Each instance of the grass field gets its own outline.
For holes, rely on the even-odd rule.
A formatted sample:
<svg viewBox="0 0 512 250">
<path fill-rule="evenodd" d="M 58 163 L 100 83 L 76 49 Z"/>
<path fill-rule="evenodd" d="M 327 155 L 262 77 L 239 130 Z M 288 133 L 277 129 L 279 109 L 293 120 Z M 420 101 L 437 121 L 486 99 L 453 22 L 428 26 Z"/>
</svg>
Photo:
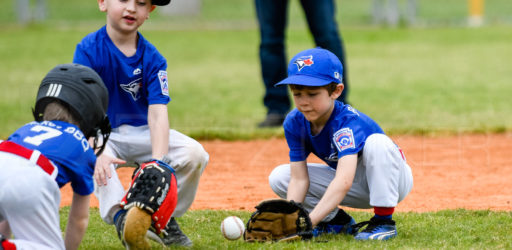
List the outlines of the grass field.
<svg viewBox="0 0 512 250">
<path fill-rule="evenodd" d="M 248 221 L 251 212 L 233 211 L 191 211 L 179 220 L 185 233 L 191 238 L 194 243 L 193 249 L 508 249 L 512 248 L 511 232 L 512 214 L 508 212 L 474 211 L 460 210 L 446 210 L 432 213 L 395 213 L 394 218 L 397 222 L 398 238 L 385 242 L 357 242 L 353 237 L 344 235 L 326 235 L 309 242 L 302 242 L 271 244 L 255 243 L 251 244 L 245 243 L 241 240 L 231 241 L 224 239 L 220 231 L 220 223 L 225 217 L 233 215 L 240 217 L 244 221 Z M 81 247 L 83 249 L 122 249 L 113 226 L 108 226 L 99 219 L 97 208 L 91 211 L 91 221 Z M 365 212 L 351 212 L 350 214 L 358 221 L 368 220 L 372 215 Z M 68 209 L 63 209 L 61 225 L 65 225 Z M 152 243 L 153 248 L 159 248 L 158 244 Z"/>
<path fill-rule="evenodd" d="M 512 9 L 509 0 L 487 0 L 486 10 L 490 25 L 476 29 L 465 28 L 466 1 L 422 1 L 420 7 L 420 26 L 413 28 L 383 28 L 370 25 L 368 11 L 370 1 L 340 1 L 339 21 L 346 47 L 350 85 L 349 101 L 353 106 L 372 117 L 389 133 L 439 134 L 473 132 L 483 133 L 512 131 L 511 78 L 512 53 L 510 25 Z M 197 139 L 249 139 L 282 136 L 282 129 L 257 129 L 256 125 L 266 114 L 262 104 L 263 86 L 260 79 L 257 48 L 259 40 L 251 1 L 233 0 L 203 0 L 203 15 L 196 17 L 165 17 L 156 12 L 140 32 L 153 43 L 169 61 L 168 69 L 172 101 L 168 107 L 172 127 Z M 97 9 L 95 1 L 77 1 L 49 0 L 50 17 L 45 23 L 23 25 L 16 24 L 11 0 L 0 11 L 0 23 L 3 27 L 0 37 L 0 74 L 3 78 L 0 94 L 0 139 L 4 139 L 18 127 L 32 119 L 30 110 L 40 81 L 47 71 L 57 64 L 71 62 L 74 48 L 82 37 L 103 25 L 104 17 Z M 431 213 L 397 213 L 399 238 L 383 243 L 362 243 L 345 236 L 323 237 L 329 242 L 318 242 L 269 245 L 261 244 L 244 244 L 240 241 L 230 242 L 223 239 L 218 228 L 223 218 L 229 215 L 237 215 L 246 221 L 250 212 L 232 211 L 190 211 L 179 222 L 195 243 L 194 249 L 263 249 L 270 248 L 283 249 L 388 248 L 439 249 L 512 249 L 512 213 L 503 212 L 454 210 Z M 88 231 L 81 249 L 122 249 L 113 227 L 105 225 L 93 208 Z M 287 51 L 289 56 L 313 46 L 296 1 L 292 1 Z M 363 212 L 353 212 L 358 221 L 368 219 L 371 215 Z M 62 224 L 66 221 L 68 207 L 62 210 Z"/>
<path fill-rule="evenodd" d="M 512 62 L 512 34 L 507 26 L 499 26 L 476 29 L 457 28 L 407 29 L 349 28 L 342 30 L 346 44 L 350 87 L 349 100 L 356 108 L 377 120 L 385 130 L 391 133 L 482 132 L 510 131 L 512 127 L 512 110 L 509 95 L 512 91 L 510 80 L 510 66 Z M 280 135 L 280 130 L 258 130 L 255 125 L 264 115 L 265 111 L 262 103 L 263 87 L 260 79 L 257 55 L 257 32 L 253 30 L 149 30 L 142 33 L 155 44 L 169 61 L 168 69 L 172 101 L 169 105 L 170 122 L 172 127 L 198 138 L 216 138 L 233 139 Z M 83 36 L 96 28 L 72 30 L 37 26 L 21 29 L 12 28 L 0 33 L 0 73 L 4 78 L 0 95 L 0 123 L 2 127 L 0 137 L 5 138 L 17 127 L 31 119 L 30 111 L 38 84 L 46 72 L 56 64 L 71 61 L 75 45 Z M 298 29 L 289 31 L 289 55 L 312 46 L 308 32 Z"/>
</svg>

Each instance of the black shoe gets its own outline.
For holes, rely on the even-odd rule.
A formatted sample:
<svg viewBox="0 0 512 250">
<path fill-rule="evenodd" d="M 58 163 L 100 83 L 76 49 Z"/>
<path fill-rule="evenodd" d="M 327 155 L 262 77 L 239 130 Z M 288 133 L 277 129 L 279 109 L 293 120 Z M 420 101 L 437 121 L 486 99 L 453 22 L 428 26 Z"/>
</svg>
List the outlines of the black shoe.
<svg viewBox="0 0 512 250">
<path fill-rule="evenodd" d="M 192 242 L 181 230 L 177 222 L 173 216 L 164 230 L 160 235 L 156 235 L 152 230 L 148 231 L 147 237 L 158 242 L 163 244 L 167 246 L 184 246 L 188 247 L 192 246 Z"/>
<path fill-rule="evenodd" d="M 277 127 L 282 126 L 283 123 L 285 118 L 285 115 L 273 113 L 271 113 L 266 116 L 265 120 L 258 124 L 258 127 L 262 128 L 267 127 Z"/>
<path fill-rule="evenodd" d="M 124 247 L 125 245 L 124 238 L 123 234 L 125 222 L 126 212 L 126 210 L 121 210 L 117 213 L 120 213 L 114 219 L 114 223 L 117 233 L 118 237 L 121 241 Z"/>
</svg>

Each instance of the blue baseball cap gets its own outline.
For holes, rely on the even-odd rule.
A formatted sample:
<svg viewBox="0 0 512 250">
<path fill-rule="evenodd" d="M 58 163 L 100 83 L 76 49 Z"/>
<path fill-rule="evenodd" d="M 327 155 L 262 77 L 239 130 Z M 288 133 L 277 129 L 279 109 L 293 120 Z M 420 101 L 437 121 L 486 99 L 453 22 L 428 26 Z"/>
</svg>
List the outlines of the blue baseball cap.
<svg viewBox="0 0 512 250">
<path fill-rule="evenodd" d="M 288 66 L 288 77 L 274 85 L 275 86 L 289 84 L 308 86 L 324 86 L 331 83 L 342 83 L 342 79 L 343 67 L 338 57 L 328 50 L 318 47 L 311 49 L 305 50 L 299 53 L 292 58 Z"/>
</svg>

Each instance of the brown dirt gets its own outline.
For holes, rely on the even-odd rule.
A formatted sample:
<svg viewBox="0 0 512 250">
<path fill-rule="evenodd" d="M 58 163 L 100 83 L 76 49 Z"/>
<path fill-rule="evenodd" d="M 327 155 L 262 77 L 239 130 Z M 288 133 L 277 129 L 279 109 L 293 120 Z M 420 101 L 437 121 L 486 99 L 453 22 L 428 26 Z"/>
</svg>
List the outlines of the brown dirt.
<svg viewBox="0 0 512 250">
<path fill-rule="evenodd" d="M 411 211 L 422 212 L 461 208 L 468 209 L 485 209 L 507 211 L 512 211 L 512 159 L 510 155 L 512 147 L 512 134 L 489 134 L 469 135 L 465 134 L 445 137 L 392 136 L 393 140 L 402 148 L 413 171 L 414 186 L 410 194 L 397 206 L 396 211 Z M 210 162 L 203 173 L 196 198 L 191 208 L 193 210 L 205 209 L 222 210 L 254 210 L 254 206 L 261 200 L 276 197 L 269 187 L 267 178 L 273 168 L 288 161 L 288 149 L 284 139 L 271 139 L 267 140 L 239 141 L 232 142 L 222 141 L 201 141 L 210 156 Z M 68 184 L 62 191 L 62 206 L 70 205 L 71 192 Z M 118 170 L 124 184 L 128 185 L 132 170 L 126 168 Z M 91 206 L 97 207 L 97 201 L 93 196 Z M 314 162 L 321 162 L 313 157 L 308 160 Z"/>
</svg>

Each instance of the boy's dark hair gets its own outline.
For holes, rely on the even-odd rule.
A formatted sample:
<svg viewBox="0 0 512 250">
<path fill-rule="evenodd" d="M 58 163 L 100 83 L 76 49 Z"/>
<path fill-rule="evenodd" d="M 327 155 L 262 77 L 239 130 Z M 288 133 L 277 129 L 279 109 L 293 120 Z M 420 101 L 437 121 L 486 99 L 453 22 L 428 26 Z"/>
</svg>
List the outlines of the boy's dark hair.
<svg viewBox="0 0 512 250">
<path fill-rule="evenodd" d="M 77 126 L 82 130 L 80 126 L 79 118 L 76 117 L 71 110 L 67 104 L 59 100 L 55 99 L 49 103 L 47 104 L 43 113 L 43 120 L 50 121 L 55 120 L 67 122 L 73 124 Z"/>
<path fill-rule="evenodd" d="M 323 86 L 315 87 L 301 85 L 289 84 L 290 89 L 303 90 L 301 89 L 308 88 L 315 89 L 319 88 L 323 88 L 327 90 L 329 95 L 330 95 L 335 91 L 338 84 L 338 83 L 333 82 L 331 83 Z"/>
</svg>

